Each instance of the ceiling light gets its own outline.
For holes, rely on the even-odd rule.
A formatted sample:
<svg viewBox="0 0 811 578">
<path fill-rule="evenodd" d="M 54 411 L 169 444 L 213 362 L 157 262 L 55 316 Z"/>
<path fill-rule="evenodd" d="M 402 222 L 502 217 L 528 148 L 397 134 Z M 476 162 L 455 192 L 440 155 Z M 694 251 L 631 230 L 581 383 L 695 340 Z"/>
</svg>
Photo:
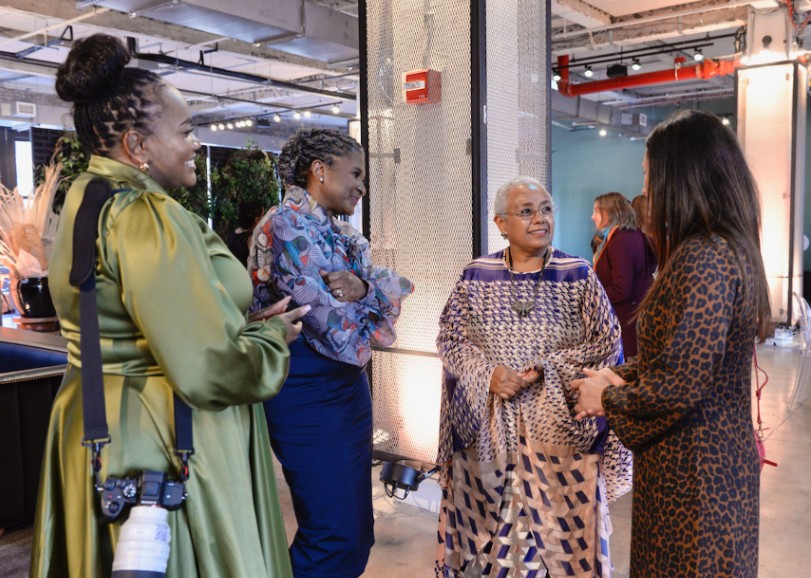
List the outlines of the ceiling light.
<svg viewBox="0 0 811 578">
<path fill-rule="evenodd" d="M 701 48 L 696 48 L 693 57 L 695 61 L 702 61 L 704 58 L 704 56 Z"/>
<path fill-rule="evenodd" d="M 723 117 L 722 120 L 722 124 L 726 125 L 727 126 L 731 124 L 731 122 L 729 118 L 727 117 Z"/>
<path fill-rule="evenodd" d="M 277 113 L 273 115 L 273 121 L 278 123 L 281 122 L 281 116 Z"/>
<path fill-rule="evenodd" d="M 311 116 L 311 111 L 307 110 L 306 110 L 303 112 L 303 116 L 306 118 L 310 118 Z"/>
<path fill-rule="evenodd" d="M 244 122 L 240 120 L 241 121 L 236 121 L 235 126 L 238 128 L 243 128 L 244 126 Z"/>
<path fill-rule="evenodd" d="M 332 113 L 335 114 L 339 114 L 341 110 L 339 105 L 337 104 L 333 104 L 331 108 Z"/>
<path fill-rule="evenodd" d="M 223 123 L 220 123 L 217 125 L 219 130 L 225 130 L 226 127 L 225 126 Z"/>
<path fill-rule="evenodd" d="M 210 130 L 215 131 L 215 133 L 218 129 L 217 125 L 215 124 L 210 126 Z"/>
<path fill-rule="evenodd" d="M 295 120 L 300 120 L 301 118 L 301 113 L 297 111 L 295 111 L 293 116 Z"/>
<path fill-rule="evenodd" d="M 600 129 L 599 134 L 601 137 L 605 137 L 607 134 L 607 133 L 606 129 Z"/>
<path fill-rule="evenodd" d="M 553 80 L 556 82 L 560 82 L 561 78 L 560 74 L 557 68 L 554 68 L 553 71 Z"/>
<path fill-rule="evenodd" d="M 244 122 L 245 126 L 250 127 L 254 126 L 253 125 L 253 121 L 250 119 L 246 119 Z"/>
<path fill-rule="evenodd" d="M 230 130 L 234 128 L 234 125 L 230 122 L 226 124 L 226 128 L 228 128 Z"/>
<path fill-rule="evenodd" d="M 585 70 L 584 74 L 587 78 L 591 78 L 594 74 L 594 73 L 591 66 L 589 65 L 588 64 L 585 68 Z"/>
<path fill-rule="evenodd" d="M 635 71 L 637 71 L 641 69 L 641 64 L 638 58 L 634 58 L 632 62 L 631 68 Z"/>
</svg>

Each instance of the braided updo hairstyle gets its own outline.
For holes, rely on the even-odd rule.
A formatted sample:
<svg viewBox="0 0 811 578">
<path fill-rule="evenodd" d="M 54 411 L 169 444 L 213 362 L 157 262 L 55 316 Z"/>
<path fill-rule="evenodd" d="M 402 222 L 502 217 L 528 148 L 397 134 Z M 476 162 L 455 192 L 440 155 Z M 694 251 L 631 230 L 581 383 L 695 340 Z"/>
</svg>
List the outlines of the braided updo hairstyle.
<svg viewBox="0 0 811 578">
<path fill-rule="evenodd" d="M 309 171 L 313 161 L 319 160 L 331 167 L 334 157 L 343 157 L 354 152 L 363 152 L 362 147 L 356 140 L 346 134 L 334 130 L 320 129 L 301 129 L 289 139 L 282 149 L 278 162 L 279 175 L 285 185 L 295 185 L 306 189 Z"/>
<path fill-rule="evenodd" d="M 123 133 L 130 129 L 137 129 L 148 135 L 152 122 L 163 106 L 157 94 L 160 88 L 166 86 L 165 81 L 153 72 L 137 68 L 125 68 L 132 56 L 121 41 L 114 37 L 103 34 L 96 34 L 77 41 L 65 61 L 58 69 L 56 79 L 56 90 L 60 98 L 73 104 L 74 125 L 80 142 L 88 152 L 105 155 L 114 147 Z"/>
</svg>

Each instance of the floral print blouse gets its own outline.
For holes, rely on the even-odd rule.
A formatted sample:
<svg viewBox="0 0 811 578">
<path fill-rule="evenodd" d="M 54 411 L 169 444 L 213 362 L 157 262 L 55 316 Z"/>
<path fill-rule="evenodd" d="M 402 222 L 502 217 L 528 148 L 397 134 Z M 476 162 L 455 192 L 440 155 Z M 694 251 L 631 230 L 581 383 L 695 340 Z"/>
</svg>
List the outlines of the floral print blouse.
<svg viewBox="0 0 811 578">
<path fill-rule="evenodd" d="M 400 313 L 402 300 L 414 291 L 413 283 L 390 268 L 373 266 L 369 242 L 349 224 L 330 217 L 305 189 L 293 186 L 288 189 L 281 206 L 268 212 L 254 230 L 248 266 L 254 286 L 253 312 L 266 307 L 288 295 L 292 296 L 292 306 L 310 305 L 312 309 L 304 318 L 302 334 L 309 345 L 326 357 L 362 367 L 370 360 L 372 345 L 389 346 L 396 340 L 394 325 Z M 334 272 L 348 269 L 368 284 L 367 295 L 354 303 L 335 300 L 319 271 Z"/>
</svg>

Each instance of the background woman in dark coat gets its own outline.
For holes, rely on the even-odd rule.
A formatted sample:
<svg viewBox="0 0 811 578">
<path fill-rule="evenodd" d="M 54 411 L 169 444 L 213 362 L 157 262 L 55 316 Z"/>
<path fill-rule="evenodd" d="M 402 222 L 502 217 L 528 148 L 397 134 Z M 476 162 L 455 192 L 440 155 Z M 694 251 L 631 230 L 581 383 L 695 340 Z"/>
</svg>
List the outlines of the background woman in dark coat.
<svg viewBox="0 0 811 578">
<path fill-rule="evenodd" d="M 661 265 L 659 273 L 639 312 L 639 361 L 596 373 L 585 369 L 588 378 L 572 382 L 579 395 L 579 417 L 604 413 L 624 444 L 634 451 L 635 470 L 632 524 L 631 577 L 670 577 L 755 578 L 758 569 L 759 459 L 755 444 L 751 411 L 752 354 L 756 336 L 764 337 L 770 320 L 767 285 L 760 250 L 760 207 L 756 186 L 734 135 L 715 115 L 685 110 L 658 126 L 648 138 L 645 157 L 646 189 L 651 200 L 652 234 Z"/>
<path fill-rule="evenodd" d="M 653 282 L 653 274 L 656 269 L 657 261 L 650 243 L 645 235 L 638 227 L 636 214 L 628 200 L 619 192 L 611 192 L 596 197 L 592 217 L 598 230 L 604 233 L 603 241 L 596 249 L 594 257 L 594 269 L 604 287 L 621 325 L 624 354 L 626 360 L 637 355 L 636 315 L 639 305 Z"/>
</svg>

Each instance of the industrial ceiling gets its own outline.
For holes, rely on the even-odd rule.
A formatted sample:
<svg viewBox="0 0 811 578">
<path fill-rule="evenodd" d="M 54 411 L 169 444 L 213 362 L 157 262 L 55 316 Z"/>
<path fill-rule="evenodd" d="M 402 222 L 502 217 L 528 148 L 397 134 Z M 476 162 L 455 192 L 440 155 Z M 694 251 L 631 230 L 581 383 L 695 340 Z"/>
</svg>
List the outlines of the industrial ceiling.
<svg viewBox="0 0 811 578">
<path fill-rule="evenodd" d="M 205 127 L 252 117 L 258 125 L 245 130 L 281 132 L 304 123 L 343 127 L 357 112 L 359 40 L 357 2 L 334 0 L 247 0 L 227 2 L 215 0 L 0 0 L 0 125 L 23 129 L 31 125 L 61 126 L 68 110 L 53 91 L 55 69 L 64 60 L 73 40 L 99 31 L 130 38 L 140 66 L 152 68 L 185 93 L 198 124 Z M 571 83 L 591 82 L 617 73 L 638 61 L 641 72 L 673 67 L 674 58 L 692 59 L 697 47 L 707 58 L 728 59 L 741 49 L 742 33 L 752 10 L 776 10 L 786 0 L 702 0 L 691 2 L 664 0 L 551 0 L 552 62 L 557 68 L 558 56 L 568 56 Z M 614 89 L 572 97 L 552 94 L 553 120 L 558 126 L 571 129 L 600 118 L 621 118 L 605 112 L 630 112 L 732 96 L 733 80 L 729 73 L 711 79 Z M 793 3 L 795 32 L 802 42 L 811 5 L 807 0 Z M 586 63 L 591 63 L 593 78 L 584 77 Z"/>
</svg>

